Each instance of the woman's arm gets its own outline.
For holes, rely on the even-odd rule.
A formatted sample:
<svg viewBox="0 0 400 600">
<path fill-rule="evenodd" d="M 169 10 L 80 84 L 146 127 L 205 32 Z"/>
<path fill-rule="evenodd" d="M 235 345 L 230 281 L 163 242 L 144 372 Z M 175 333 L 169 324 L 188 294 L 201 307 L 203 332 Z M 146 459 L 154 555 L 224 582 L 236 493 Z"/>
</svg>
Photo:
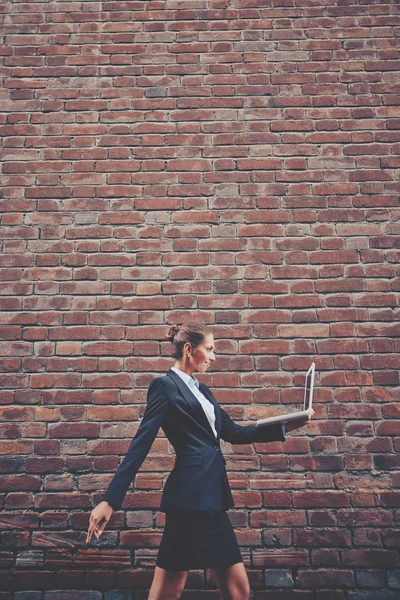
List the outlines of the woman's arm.
<svg viewBox="0 0 400 600">
<path fill-rule="evenodd" d="M 222 425 L 220 437 L 224 440 L 234 444 L 241 444 L 257 442 L 284 441 L 285 437 L 280 423 L 276 424 L 270 424 L 262 426 L 258 426 L 254 425 L 244 426 L 236 424 L 222 408 L 221 411 Z"/>
<path fill-rule="evenodd" d="M 166 388 L 164 379 L 157 377 L 151 381 L 147 394 L 147 406 L 139 427 L 124 458 L 118 468 L 106 492 L 102 497 L 102 501 L 107 501 L 114 510 L 118 510 L 121 506 L 129 486 L 147 455 L 163 421 L 168 408 L 168 391 Z"/>
</svg>

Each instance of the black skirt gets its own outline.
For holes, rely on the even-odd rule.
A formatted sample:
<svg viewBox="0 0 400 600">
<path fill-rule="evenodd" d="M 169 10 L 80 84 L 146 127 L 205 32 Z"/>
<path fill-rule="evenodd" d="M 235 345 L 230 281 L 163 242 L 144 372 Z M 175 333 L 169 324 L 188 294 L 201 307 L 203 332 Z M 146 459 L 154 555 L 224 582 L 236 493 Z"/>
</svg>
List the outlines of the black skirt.
<svg viewBox="0 0 400 600">
<path fill-rule="evenodd" d="M 155 565 L 167 570 L 184 570 L 226 567 L 243 561 L 237 540 L 231 523 L 226 511 L 166 511 L 166 522 Z"/>
</svg>

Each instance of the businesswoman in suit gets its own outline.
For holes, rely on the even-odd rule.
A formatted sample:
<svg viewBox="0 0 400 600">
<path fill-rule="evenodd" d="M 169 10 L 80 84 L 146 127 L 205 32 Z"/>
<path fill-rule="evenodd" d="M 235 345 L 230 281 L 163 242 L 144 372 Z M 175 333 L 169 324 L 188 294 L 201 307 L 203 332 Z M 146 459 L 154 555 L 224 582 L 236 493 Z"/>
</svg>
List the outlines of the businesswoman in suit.
<svg viewBox="0 0 400 600">
<path fill-rule="evenodd" d="M 220 448 L 221 439 L 236 445 L 255 442 L 285 441 L 285 427 L 281 424 L 270 424 L 258 427 L 254 425 L 242 426 L 235 423 L 220 407 L 209 388 L 193 377 L 193 372 L 205 373 L 215 359 L 213 334 L 207 326 L 194 322 L 181 325 L 172 325 L 166 338 L 173 343 L 172 355 L 176 362 L 165 375 L 157 377 L 151 381 L 147 396 L 147 406 L 139 427 L 101 502 L 91 512 L 86 542 L 90 542 L 92 534 L 98 539 L 115 510 L 120 509 L 128 488 L 149 451 L 161 426 L 176 454 L 175 466 L 166 480 L 159 511 L 166 513 L 165 526 L 156 561 L 156 565 L 148 600 L 178 600 L 184 588 L 189 570 L 209 568 L 216 582 L 223 600 L 249 600 L 250 588 L 241 553 L 227 512 L 234 504 L 225 469 L 225 461 Z M 286 432 L 306 424 L 307 420 L 286 423 Z"/>
</svg>

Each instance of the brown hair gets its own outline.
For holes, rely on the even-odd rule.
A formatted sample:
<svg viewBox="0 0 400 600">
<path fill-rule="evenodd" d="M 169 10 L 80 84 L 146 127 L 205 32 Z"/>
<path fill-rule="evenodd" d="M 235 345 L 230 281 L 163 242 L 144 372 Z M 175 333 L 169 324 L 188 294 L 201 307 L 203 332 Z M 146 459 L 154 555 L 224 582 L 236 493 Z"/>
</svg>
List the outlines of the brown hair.
<svg viewBox="0 0 400 600">
<path fill-rule="evenodd" d="M 190 322 L 183 324 L 177 324 L 175 323 L 171 325 L 167 335 L 165 337 L 173 344 L 172 351 L 172 357 L 180 360 L 183 356 L 183 350 L 185 343 L 189 343 L 194 348 L 203 342 L 205 335 L 212 334 L 212 331 L 205 325 L 195 322 Z"/>
</svg>

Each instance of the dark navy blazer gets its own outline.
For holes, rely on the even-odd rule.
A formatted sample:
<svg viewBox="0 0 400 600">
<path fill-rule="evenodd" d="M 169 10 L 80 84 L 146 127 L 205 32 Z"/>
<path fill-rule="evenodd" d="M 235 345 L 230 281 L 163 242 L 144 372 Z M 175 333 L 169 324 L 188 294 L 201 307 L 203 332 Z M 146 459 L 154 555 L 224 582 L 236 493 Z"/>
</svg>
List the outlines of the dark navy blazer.
<svg viewBox="0 0 400 600">
<path fill-rule="evenodd" d="M 225 462 L 220 447 L 220 438 L 234 444 L 243 444 L 255 442 L 284 441 L 281 423 L 256 427 L 255 425 L 242 426 L 235 423 L 216 401 L 211 391 L 205 384 L 201 383 L 199 389 L 215 406 L 215 426 L 218 438 L 214 433 L 199 401 L 179 375 L 171 369 L 163 376 L 159 376 L 152 380 L 148 388 L 146 409 L 137 431 L 102 500 L 106 500 L 115 511 L 120 508 L 129 486 L 147 455 L 161 426 L 176 454 L 175 464 L 166 481 L 159 510 L 163 512 L 170 510 L 226 510 L 234 506 L 233 500 L 225 469 Z"/>
</svg>

